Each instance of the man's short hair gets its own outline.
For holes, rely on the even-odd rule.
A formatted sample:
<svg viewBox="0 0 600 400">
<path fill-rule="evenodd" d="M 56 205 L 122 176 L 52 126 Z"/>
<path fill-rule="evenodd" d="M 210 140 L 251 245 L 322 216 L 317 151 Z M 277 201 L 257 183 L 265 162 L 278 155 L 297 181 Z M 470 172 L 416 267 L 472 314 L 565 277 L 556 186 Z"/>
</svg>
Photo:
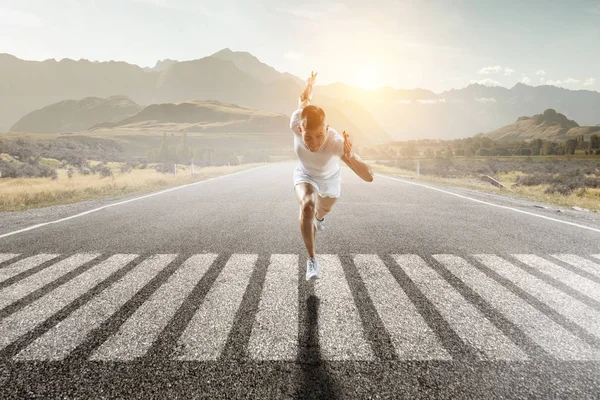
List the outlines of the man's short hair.
<svg viewBox="0 0 600 400">
<path fill-rule="evenodd" d="M 304 130 L 312 130 L 320 128 L 324 122 L 325 118 L 325 113 L 323 109 L 317 106 L 313 105 L 307 105 L 303 110 L 301 115 L 302 119 L 302 126 Z"/>
</svg>

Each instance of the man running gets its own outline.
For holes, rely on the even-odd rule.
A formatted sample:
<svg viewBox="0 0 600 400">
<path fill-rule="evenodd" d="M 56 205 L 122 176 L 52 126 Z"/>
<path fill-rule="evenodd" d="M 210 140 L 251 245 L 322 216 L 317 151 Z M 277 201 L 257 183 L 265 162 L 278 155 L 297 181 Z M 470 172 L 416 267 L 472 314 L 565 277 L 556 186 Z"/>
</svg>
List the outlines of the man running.
<svg viewBox="0 0 600 400">
<path fill-rule="evenodd" d="M 311 73 L 311 77 L 307 81 L 307 85 L 300 97 L 298 109 L 291 116 L 290 127 L 294 133 L 294 150 L 298 158 L 299 162 L 294 171 L 293 177 L 295 194 L 300 206 L 300 228 L 308 254 L 306 277 L 307 281 L 313 278 L 320 278 L 318 261 L 315 256 L 315 242 L 316 232 L 325 230 L 324 218 L 331 210 L 341 193 L 341 184 L 339 160 L 341 159 L 363 179 L 368 182 L 373 182 L 373 174 L 371 168 L 358 157 L 352 150 L 352 145 L 345 130 L 342 135 L 328 125 L 325 119 L 325 112 L 320 107 L 310 104 L 312 97 L 312 87 L 315 81 L 317 73 Z"/>
</svg>

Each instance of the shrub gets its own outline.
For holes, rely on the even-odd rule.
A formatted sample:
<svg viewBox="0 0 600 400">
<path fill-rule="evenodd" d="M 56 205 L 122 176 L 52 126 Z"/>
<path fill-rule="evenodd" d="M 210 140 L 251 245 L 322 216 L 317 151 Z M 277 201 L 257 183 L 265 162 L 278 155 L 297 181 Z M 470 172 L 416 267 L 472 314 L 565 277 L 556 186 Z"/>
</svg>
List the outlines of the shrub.
<svg viewBox="0 0 600 400">
<path fill-rule="evenodd" d="M 109 167 L 105 166 L 102 166 L 98 171 L 101 178 L 113 176 L 112 171 Z"/>
<path fill-rule="evenodd" d="M 174 168 L 173 163 L 158 163 L 160 164 L 156 164 L 155 169 L 157 172 L 162 173 L 174 173 Z"/>
<path fill-rule="evenodd" d="M 551 175 L 547 174 L 535 173 L 534 174 L 528 175 L 523 176 L 519 175 L 516 176 L 516 185 L 531 186 L 541 185 L 547 183 L 551 180 Z"/>
<path fill-rule="evenodd" d="M 132 163 L 131 165 L 128 161 L 127 163 L 121 165 L 120 170 L 121 173 L 131 173 L 133 168 Z"/>
<path fill-rule="evenodd" d="M 548 194 L 558 193 L 562 194 L 566 196 L 570 194 L 572 194 L 571 193 L 573 189 L 566 185 L 560 184 L 554 184 L 547 188 L 544 192 Z"/>
</svg>

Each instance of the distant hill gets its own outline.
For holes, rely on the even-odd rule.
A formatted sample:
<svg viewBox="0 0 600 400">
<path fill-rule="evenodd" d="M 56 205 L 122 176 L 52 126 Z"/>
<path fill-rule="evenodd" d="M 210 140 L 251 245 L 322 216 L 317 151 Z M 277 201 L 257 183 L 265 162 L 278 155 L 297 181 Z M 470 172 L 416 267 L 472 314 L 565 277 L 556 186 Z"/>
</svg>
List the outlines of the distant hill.
<svg viewBox="0 0 600 400">
<path fill-rule="evenodd" d="M 155 71 L 160 72 L 166 69 L 170 66 L 178 62 L 177 60 L 166 59 L 164 60 L 158 60 L 153 68 L 149 68 L 147 67 L 142 69 L 145 71 L 151 72 Z"/>
<path fill-rule="evenodd" d="M 139 104 L 177 103 L 192 100 L 211 100 L 288 115 L 296 109 L 298 98 L 303 89 L 304 81 L 288 73 L 281 73 L 245 52 L 233 52 L 227 48 L 210 56 L 188 61 L 163 60 L 150 70 L 122 62 L 93 62 L 83 59 L 78 61 L 64 59 L 59 62 L 53 59 L 41 62 L 21 60 L 8 54 L 0 54 L 0 111 L 0 132 L 6 130 L 24 115 L 59 101 L 92 96 L 103 98 L 117 94 L 126 96 Z M 327 105 L 330 125 L 338 130 L 352 129 L 356 144 L 391 140 L 372 115 L 359 104 L 355 104 L 347 110 L 340 101 L 322 95 L 313 99 L 317 105 Z"/>
<path fill-rule="evenodd" d="M 52 59 L 41 62 L 22 60 L 8 54 L 0 54 L 0 132 L 6 130 L 26 114 L 62 100 L 122 95 L 139 104 L 176 103 L 191 100 L 213 100 L 288 115 L 296 108 L 298 97 L 303 89 L 305 80 L 284 72 L 280 72 L 248 53 L 225 48 L 213 54 L 194 60 L 185 61 L 165 60 L 157 62 L 154 68 L 145 68 L 123 62 L 91 62 L 87 60 Z M 453 139 L 490 131 L 513 122 L 521 115 L 532 115 L 548 108 L 559 110 L 583 125 L 596 125 L 600 123 L 600 93 L 592 90 L 570 90 L 548 85 L 530 86 L 520 83 L 511 88 L 493 87 L 475 84 L 437 94 L 425 89 L 397 89 L 386 87 L 375 90 L 360 89 L 340 83 L 320 86 L 318 78 L 313 100 L 335 119 L 329 121 L 336 130 L 358 129 L 367 142 L 429 138 Z"/>
<path fill-rule="evenodd" d="M 80 131 L 102 122 L 116 122 L 139 112 L 143 107 L 124 96 L 112 96 L 107 98 L 87 97 L 80 100 L 66 100 L 52 104 L 27 114 L 12 126 L 10 130 L 17 132 L 50 133 Z"/>
<path fill-rule="evenodd" d="M 535 115 L 531 117 L 523 116 L 518 118 L 514 123 L 483 135 L 492 139 L 505 142 L 536 139 L 540 139 L 556 141 L 564 141 L 584 134 L 584 140 L 589 140 L 589 136 L 593 134 L 600 134 L 600 126 L 581 126 L 573 120 L 569 120 L 565 115 L 558 113 L 553 109 L 546 109 L 544 113 Z"/>
<path fill-rule="evenodd" d="M 100 128 L 121 128 L 143 130 L 162 130 L 196 132 L 256 133 L 274 133 L 278 132 L 285 134 L 289 129 L 289 117 L 285 115 L 212 100 L 196 100 L 176 103 L 153 104 L 146 107 L 136 114 L 114 123 L 100 123 L 90 129 L 94 130 Z"/>
<path fill-rule="evenodd" d="M 270 66 L 261 62 L 258 58 L 247 52 L 235 52 L 227 48 L 225 48 L 211 55 L 213 57 L 232 62 L 236 67 L 255 78 L 265 83 L 269 83 L 279 79 L 292 79 L 297 85 L 301 86 L 305 84 L 303 80 L 289 73 L 281 73 Z"/>
<path fill-rule="evenodd" d="M 174 103 L 153 104 L 144 108 L 136 114 L 115 122 L 98 123 L 89 129 L 93 131 L 117 128 L 138 131 L 177 131 L 236 134 L 253 133 L 257 134 L 278 133 L 288 135 L 291 143 L 291 132 L 289 128 L 289 123 L 291 115 L 287 115 L 213 100 L 194 100 Z M 340 132 L 345 129 L 350 133 L 353 144 L 362 145 L 370 143 L 359 127 L 349 120 L 335 106 L 326 106 L 327 119 L 332 127 Z M 361 116 L 355 120 L 366 120 L 369 116 Z M 336 126 L 344 126 L 341 131 Z"/>
</svg>

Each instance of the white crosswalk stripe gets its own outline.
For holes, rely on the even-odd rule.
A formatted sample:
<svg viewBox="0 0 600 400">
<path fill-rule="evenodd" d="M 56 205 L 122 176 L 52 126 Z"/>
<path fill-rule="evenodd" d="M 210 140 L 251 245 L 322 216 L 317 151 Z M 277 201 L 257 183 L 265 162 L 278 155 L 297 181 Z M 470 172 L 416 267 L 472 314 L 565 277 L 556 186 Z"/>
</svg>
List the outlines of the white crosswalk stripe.
<svg viewBox="0 0 600 400">
<path fill-rule="evenodd" d="M 597 301 L 600 301 L 600 284 L 594 282 L 547 260 L 534 254 L 512 254 L 513 257 L 547 275 Z"/>
<path fill-rule="evenodd" d="M 373 360 L 374 356 L 370 346 L 364 336 L 359 314 L 342 268 L 341 262 L 338 256 L 330 254 L 317 255 L 316 256 L 319 262 L 322 277 L 315 285 L 315 295 L 319 299 L 318 314 L 319 341 L 322 360 Z"/>
<path fill-rule="evenodd" d="M 527 360 L 531 357 L 518 343 L 481 311 L 457 284 L 465 285 L 555 360 L 600 360 L 600 349 L 585 341 L 600 337 L 600 310 L 583 302 L 566 289 L 562 290 L 517 264 L 517 260 L 596 300 L 600 298 L 597 283 L 567 268 L 576 268 L 594 275 L 598 265 L 588 259 L 599 255 L 553 254 L 554 258 L 571 266 L 566 268 L 533 254 L 516 254 L 511 260 L 492 254 L 473 254 L 479 265 L 472 265 L 462 257 L 450 254 L 431 255 L 442 266 L 433 266 L 416 254 L 390 254 L 395 263 L 387 265 L 378 254 L 353 254 L 353 265 L 343 265 L 339 255 L 317 253 L 323 278 L 310 283 L 298 279 L 305 267 L 297 254 L 272 254 L 269 260 L 255 315 L 246 316 L 252 319 L 246 351 L 249 357 L 256 360 L 295 362 L 300 350 L 299 322 L 305 320 L 299 315 L 300 285 L 313 285 L 314 297 L 306 300 L 317 306 L 316 320 L 309 321 L 318 331 L 319 357 L 324 360 L 345 361 L 376 360 L 373 338 L 364 330 L 362 316 L 377 312 L 399 360 L 449 360 L 453 358 L 437 327 L 422 316 L 412 292 L 405 292 L 396 274 L 406 275 L 460 339 L 476 350 L 475 354 L 482 360 Z M 129 361 L 144 357 L 160 335 L 172 322 L 195 288 L 199 288 L 219 254 L 208 253 L 191 255 L 164 275 L 164 282 L 150 288 L 148 284 L 175 260 L 177 254 L 160 254 L 149 256 L 93 295 L 79 299 L 139 257 L 134 254 L 117 254 L 100 261 L 58 285 L 53 282 L 81 266 L 98 258 L 100 254 L 81 253 L 53 262 L 61 254 L 41 254 L 30 256 L 0 268 L 0 282 L 15 278 L 0 293 L 0 353 L 16 342 L 9 354 L 16 360 L 61 360 L 92 338 L 91 334 L 144 288 L 151 290 L 117 327 L 113 324 L 103 343 L 86 351 L 92 361 Z M 231 254 L 211 285 L 204 288 L 206 294 L 188 315 L 190 319 L 172 339 L 173 352 L 163 356 L 173 360 L 213 361 L 222 356 L 258 260 L 258 254 Z M 354 303 L 355 282 L 346 280 L 346 272 L 355 266 L 358 275 L 353 278 L 362 281 L 375 310 Z M 572 327 L 579 326 L 581 330 L 572 332 L 545 314 L 551 309 Z M 54 263 L 25 277 L 18 275 L 49 261 Z M 58 313 L 62 315 L 52 327 L 35 330 Z M 525 298 L 513 293 L 514 286 L 533 297 Z M 16 257 L 13 253 L 0 254 L 0 262 Z M 43 293 L 37 298 L 26 297 L 37 290 Z M 17 342 L 29 334 L 32 338 Z"/>
<path fill-rule="evenodd" d="M 227 339 L 228 334 L 233 324 L 235 315 L 240 305 L 245 291 L 258 256 L 254 254 L 233 254 L 207 294 L 204 300 L 178 341 L 181 346 L 180 353 L 176 358 L 180 360 L 215 360 L 219 357 Z"/>
<path fill-rule="evenodd" d="M 552 254 L 552 257 L 571 265 L 582 270 L 598 277 L 600 277 L 600 264 L 595 263 L 584 258 L 576 255 L 570 254 Z"/>
<path fill-rule="evenodd" d="M 298 352 L 298 268 L 299 256 L 291 254 L 275 254 L 271 256 L 264 283 L 263 290 L 249 343 L 248 352 L 252 359 L 267 360 L 295 360 Z"/>
<path fill-rule="evenodd" d="M 6 280 L 15 276 L 21 273 L 29 270 L 47 261 L 55 258 L 59 256 L 58 254 L 36 254 L 38 255 L 31 256 L 13 263 L 10 265 L 0 269 L 0 282 L 6 281 Z M 8 256 L 13 256 L 13 254 L 8 254 Z M 14 258 L 12 257 L 8 257 L 7 259 Z"/>
<path fill-rule="evenodd" d="M 479 350 L 478 356 L 484 360 L 490 359 L 523 360 L 528 359 L 527 355 L 505 336 L 480 312 L 419 256 L 411 254 L 392 255 L 400 269 L 401 267 L 442 315 L 456 333 L 467 343 Z"/>
<path fill-rule="evenodd" d="M 217 256 L 216 254 L 200 254 L 188 258 L 180 268 L 145 302 L 136 311 L 120 328 L 118 333 L 105 342 L 90 358 L 94 360 L 131 360 L 144 355 L 161 331 L 168 323 L 187 296 L 206 272 Z"/>
<path fill-rule="evenodd" d="M 532 339 L 554 357 L 560 360 L 577 360 L 588 359 L 595 360 L 600 359 L 600 350 L 591 348 L 588 344 L 578 339 L 564 328 L 553 321 L 529 304 L 492 279 L 460 257 L 452 255 L 433 255 L 434 258 L 440 262 L 455 275 L 521 329 Z"/>
<path fill-rule="evenodd" d="M 19 256 L 21 254 L 5 253 L 0 253 L 0 263 L 4 262 Z"/>
<path fill-rule="evenodd" d="M 75 278 L 69 281 L 15 313 L 0 321 L 0 349 L 4 348 L 18 338 L 36 327 L 103 280 L 138 256 L 134 255 L 123 255 L 117 254 L 91 268 Z"/>
<path fill-rule="evenodd" d="M 0 291 L 0 310 L 21 299 L 67 273 L 84 264 L 100 256 L 100 254 L 76 254 L 36 273 Z"/>
<path fill-rule="evenodd" d="M 354 262 L 381 319 L 390 336 L 399 359 L 414 359 L 419 360 L 442 359 L 451 359 L 451 357 L 439 342 L 433 331 L 427 324 L 407 295 L 396 281 L 381 259 L 376 255 L 359 254 L 354 257 Z"/>
<path fill-rule="evenodd" d="M 537 298 L 545 304 L 554 309 L 568 319 L 587 330 L 590 333 L 600 339 L 600 312 L 577 300 L 549 284 L 517 267 L 498 256 L 482 254 L 473 256 L 480 262 L 500 275 L 510 280 L 523 290 Z"/>
<path fill-rule="evenodd" d="M 120 308 L 136 293 L 157 274 L 175 259 L 176 255 L 162 254 L 153 256 L 149 259 L 145 260 L 118 281 L 103 291 L 82 307 L 78 309 L 28 346 L 15 356 L 15 360 L 60 360 L 66 357 L 74 349 L 85 340 L 87 334 L 98 326 L 116 312 Z"/>
</svg>

